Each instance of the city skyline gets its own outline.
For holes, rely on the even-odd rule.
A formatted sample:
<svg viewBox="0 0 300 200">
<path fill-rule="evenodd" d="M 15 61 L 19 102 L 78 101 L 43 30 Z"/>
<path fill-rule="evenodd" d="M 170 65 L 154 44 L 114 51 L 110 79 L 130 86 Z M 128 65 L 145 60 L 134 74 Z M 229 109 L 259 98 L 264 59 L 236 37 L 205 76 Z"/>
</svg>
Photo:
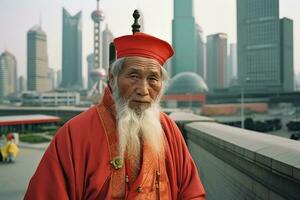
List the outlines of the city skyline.
<svg viewBox="0 0 300 200">
<path fill-rule="evenodd" d="M 85 61 L 86 56 L 93 52 L 93 23 L 90 16 L 96 5 L 96 0 L 83 1 L 75 0 L 54 1 L 40 0 L 30 0 L 23 2 L 0 0 L 0 23 L 3 28 L 0 34 L 0 53 L 6 49 L 15 55 L 18 63 L 18 76 L 26 74 L 26 31 L 31 27 L 40 23 L 48 36 L 48 42 L 49 66 L 57 71 L 62 67 L 61 63 L 62 49 L 61 44 L 62 36 L 61 11 L 62 7 L 66 7 L 72 15 L 80 11 L 83 13 L 83 68 L 82 72 L 85 78 L 87 75 L 87 64 Z M 144 16 L 145 32 L 154 35 L 171 42 L 173 11 L 173 0 L 162 1 L 154 0 L 150 2 L 141 0 L 116 2 L 116 0 L 100 0 L 100 8 L 104 12 L 106 19 L 104 22 L 116 37 L 125 34 L 131 34 L 131 25 L 133 21 L 131 14 L 135 8 L 141 9 Z M 195 20 L 202 28 L 205 36 L 220 32 L 228 33 L 228 43 L 236 43 L 236 0 L 226 0 L 221 1 L 217 0 L 198 0 L 194 2 L 194 12 Z M 300 59 L 298 55 L 300 52 L 300 13 L 297 13 L 297 8 L 300 3 L 295 0 L 280 1 L 280 17 L 287 17 L 294 20 L 294 67 L 295 73 L 300 73 Z M 16 17 L 16 13 L 22 14 L 22 18 Z M 159 14 L 153 15 L 154 10 Z M 122 18 L 122 23 L 119 22 Z M 216 12 L 218 15 L 214 16 Z"/>
</svg>

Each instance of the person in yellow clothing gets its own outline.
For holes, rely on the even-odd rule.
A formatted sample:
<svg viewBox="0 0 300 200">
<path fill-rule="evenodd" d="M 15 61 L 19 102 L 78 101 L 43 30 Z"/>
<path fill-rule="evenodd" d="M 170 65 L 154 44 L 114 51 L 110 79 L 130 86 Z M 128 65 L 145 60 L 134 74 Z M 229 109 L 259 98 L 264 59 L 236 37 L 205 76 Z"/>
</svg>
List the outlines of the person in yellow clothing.
<svg viewBox="0 0 300 200">
<path fill-rule="evenodd" d="M 3 162 L 14 162 L 17 155 L 19 151 L 19 149 L 15 143 L 14 140 L 14 135 L 12 133 L 8 133 L 6 137 L 6 142 L 1 148 L 1 153 L 0 157 L 1 157 Z"/>
</svg>

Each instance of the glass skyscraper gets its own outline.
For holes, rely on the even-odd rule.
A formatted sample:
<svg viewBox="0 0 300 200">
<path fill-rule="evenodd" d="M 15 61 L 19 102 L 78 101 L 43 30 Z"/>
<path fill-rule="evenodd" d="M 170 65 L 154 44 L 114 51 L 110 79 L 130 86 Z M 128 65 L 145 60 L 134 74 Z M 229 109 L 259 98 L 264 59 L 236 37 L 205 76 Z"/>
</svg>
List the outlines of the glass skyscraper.
<svg viewBox="0 0 300 200">
<path fill-rule="evenodd" d="M 207 77 L 206 81 L 209 89 L 212 91 L 215 89 L 222 89 L 226 87 L 227 87 L 227 77 L 226 79 L 227 73 L 227 34 L 223 33 L 218 33 L 211 35 L 207 36 Z"/>
<path fill-rule="evenodd" d="M 91 90 L 94 84 L 94 81 L 91 76 L 91 72 L 95 69 L 95 60 L 94 53 L 92 53 L 88 55 L 87 58 L 87 66 L 88 64 L 87 71 L 87 89 L 90 90 Z"/>
<path fill-rule="evenodd" d="M 5 50 L 0 56 L 0 98 L 6 97 L 6 96 L 14 94 L 17 92 L 17 62 L 15 56 L 11 53 Z"/>
<path fill-rule="evenodd" d="M 107 24 L 104 31 L 103 29 L 102 38 L 102 57 L 103 55 L 102 62 L 102 66 L 108 73 L 109 63 L 109 51 L 110 43 L 113 42 L 114 37 L 113 34 L 108 27 L 108 25 Z M 141 32 L 143 32 L 142 30 Z"/>
<path fill-rule="evenodd" d="M 197 69 L 197 74 L 201 76 L 205 81 L 206 78 L 206 46 L 203 35 L 203 30 L 200 25 L 196 24 L 195 23 L 196 27 L 196 47 Z"/>
<path fill-rule="evenodd" d="M 63 28 L 62 61 L 62 79 L 60 87 L 67 89 L 77 90 L 82 89 L 83 85 L 82 78 L 82 26 L 81 11 L 76 14 L 77 15 L 72 16 L 63 8 Z"/>
<path fill-rule="evenodd" d="M 172 43 L 175 53 L 172 59 L 172 77 L 179 73 L 188 71 L 196 73 L 198 71 L 197 67 L 196 48 L 196 39 L 195 20 L 193 14 L 193 0 L 174 0 L 174 18 L 172 22 Z"/>
<path fill-rule="evenodd" d="M 292 21 L 288 19 L 279 20 L 279 0 L 237 0 L 237 30 L 238 52 L 238 82 L 246 91 L 261 92 L 274 92 L 289 91 L 293 90 L 293 28 Z"/>
<path fill-rule="evenodd" d="M 28 31 L 27 36 L 27 89 L 33 91 L 38 91 L 40 92 L 49 91 L 52 89 L 50 80 L 48 76 L 49 69 L 48 66 L 47 43 L 47 37 L 45 33 L 41 28 L 40 26 L 36 25 Z"/>
</svg>

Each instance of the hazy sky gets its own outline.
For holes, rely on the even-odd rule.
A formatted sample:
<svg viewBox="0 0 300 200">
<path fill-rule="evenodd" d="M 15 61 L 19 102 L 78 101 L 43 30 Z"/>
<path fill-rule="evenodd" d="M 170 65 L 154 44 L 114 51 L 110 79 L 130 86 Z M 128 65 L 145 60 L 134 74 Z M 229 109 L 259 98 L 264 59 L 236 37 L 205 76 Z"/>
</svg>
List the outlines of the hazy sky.
<svg viewBox="0 0 300 200">
<path fill-rule="evenodd" d="M 46 32 L 48 40 L 48 45 L 49 67 L 57 70 L 61 68 L 62 7 L 64 7 L 73 15 L 82 9 L 83 19 L 83 73 L 86 78 L 86 69 L 87 65 L 86 60 L 87 55 L 92 52 L 93 30 L 93 24 L 90 15 L 96 6 L 96 0 L 0 0 L 0 54 L 6 49 L 16 56 L 18 64 L 18 75 L 26 75 L 26 33 L 31 28 L 42 21 L 42 28 Z M 145 32 L 156 36 L 171 42 L 173 11 L 173 0 L 100 0 L 100 7 L 104 11 L 106 18 L 103 24 L 107 24 L 115 37 L 126 34 L 131 34 L 131 25 L 133 22 L 132 14 L 134 9 L 139 8 L 144 14 Z M 229 42 L 236 42 L 236 0 L 194 0 L 194 11 L 195 19 L 198 23 L 203 28 L 205 36 L 219 32 L 227 33 L 229 37 Z M 300 14 L 299 10 L 300 4 L 300 0 L 280 0 L 280 17 L 288 17 L 294 20 L 294 64 L 296 73 L 300 73 Z"/>
</svg>

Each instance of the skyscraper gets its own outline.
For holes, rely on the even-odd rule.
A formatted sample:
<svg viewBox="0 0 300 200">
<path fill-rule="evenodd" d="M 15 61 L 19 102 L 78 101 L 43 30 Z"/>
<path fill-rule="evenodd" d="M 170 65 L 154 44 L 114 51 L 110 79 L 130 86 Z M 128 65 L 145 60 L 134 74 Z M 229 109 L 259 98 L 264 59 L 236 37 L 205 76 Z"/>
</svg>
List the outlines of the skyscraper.
<svg viewBox="0 0 300 200">
<path fill-rule="evenodd" d="M 27 84 L 27 89 L 33 91 L 37 91 L 41 92 L 46 91 L 50 91 L 51 89 L 51 85 L 50 81 L 48 77 L 48 66 L 47 43 L 47 37 L 45 33 L 40 26 L 36 25 L 27 32 L 27 80 L 28 80 Z"/>
<path fill-rule="evenodd" d="M 0 100 L 1 100 L 7 96 L 8 94 L 8 68 L 3 57 L 2 56 L 1 54 L 0 57 Z"/>
<path fill-rule="evenodd" d="M 62 79 L 62 70 L 57 70 L 56 73 L 56 88 L 60 87 Z"/>
<path fill-rule="evenodd" d="M 25 77 L 23 76 L 19 76 L 19 82 L 18 80 L 19 87 L 18 88 L 18 92 L 20 92 L 20 93 L 27 90 Z"/>
<path fill-rule="evenodd" d="M 56 83 L 55 78 L 55 73 L 54 69 L 50 68 L 48 68 L 48 78 L 50 82 L 51 90 L 55 89 L 55 81 Z"/>
<path fill-rule="evenodd" d="M 211 91 L 215 89 L 222 89 L 226 87 L 227 60 L 227 34 L 223 33 L 218 33 L 211 35 L 207 36 L 207 82 L 208 86 Z"/>
<path fill-rule="evenodd" d="M 92 53 L 88 55 L 87 58 L 88 67 L 87 68 L 88 72 L 87 70 L 88 77 L 87 75 L 87 89 L 90 90 L 91 90 L 94 84 L 94 79 L 93 81 L 91 74 L 90 76 L 91 72 L 95 69 L 95 61 L 94 54 Z"/>
<path fill-rule="evenodd" d="M 103 60 L 102 64 L 103 68 L 107 71 L 108 71 L 109 63 L 109 51 L 110 43 L 113 41 L 114 37 L 111 31 L 109 29 L 107 24 L 106 27 L 102 34 L 102 53 L 103 51 L 102 55 L 103 57 L 102 62 Z"/>
<path fill-rule="evenodd" d="M 280 45 L 280 49 L 281 55 L 280 53 L 281 63 L 281 77 L 283 85 L 283 91 L 293 91 L 294 89 L 294 73 L 293 52 L 293 21 L 287 18 L 282 18 L 280 21 L 280 41 L 281 41 Z"/>
<path fill-rule="evenodd" d="M 75 90 L 78 89 L 82 89 L 82 30 L 81 15 L 81 11 L 76 14 L 77 15 L 71 16 L 63 7 L 63 33 L 62 56 L 62 76 L 61 87 L 63 88 Z"/>
<path fill-rule="evenodd" d="M 229 47 L 229 52 L 228 56 L 227 69 L 226 82 L 227 86 L 231 86 L 230 85 L 234 78 L 236 78 L 237 64 L 237 49 L 236 44 L 232 43 L 231 43 Z"/>
<path fill-rule="evenodd" d="M 0 56 L 0 79 L 3 79 L 1 80 L 0 81 L 0 90 L 3 90 L 1 91 L 0 92 L 0 98 L 3 97 L 14 94 L 17 92 L 17 62 L 15 56 L 11 53 L 7 51 L 4 51 Z"/>
<path fill-rule="evenodd" d="M 197 23 L 195 24 L 196 28 L 196 47 L 197 65 L 197 74 L 201 76 L 204 79 L 206 79 L 206 45 L 203 36 L 203 31 L 201 27 Z"/>
<path fill-rule="evenodd" d="M 175 54 L 172 60 L 173 61 L 172 66 L 172 76 L 173 76 L 181 72 L 185 72 L 187 71 L 197 73 L 196 45 L 196 41 L 195 20 L 193 14 L 193 0 L 174 0 L 174 18 L 172 22 L 172 44 L 175 50 Z"/>
<path fill-rule="evenodd" d="M 287 19 L 279 20 L 279 0 L 261 0 L 257 1 L 249 0 L 237 0 L 237 30 L 238 52 L 238 78 L 239 84 L 247 90 L 258 92 L 274 92 L 289 91 L 293 90 L 292 84 L 293 80 L 293 29 L 292 20 Z"/>
</svg>

